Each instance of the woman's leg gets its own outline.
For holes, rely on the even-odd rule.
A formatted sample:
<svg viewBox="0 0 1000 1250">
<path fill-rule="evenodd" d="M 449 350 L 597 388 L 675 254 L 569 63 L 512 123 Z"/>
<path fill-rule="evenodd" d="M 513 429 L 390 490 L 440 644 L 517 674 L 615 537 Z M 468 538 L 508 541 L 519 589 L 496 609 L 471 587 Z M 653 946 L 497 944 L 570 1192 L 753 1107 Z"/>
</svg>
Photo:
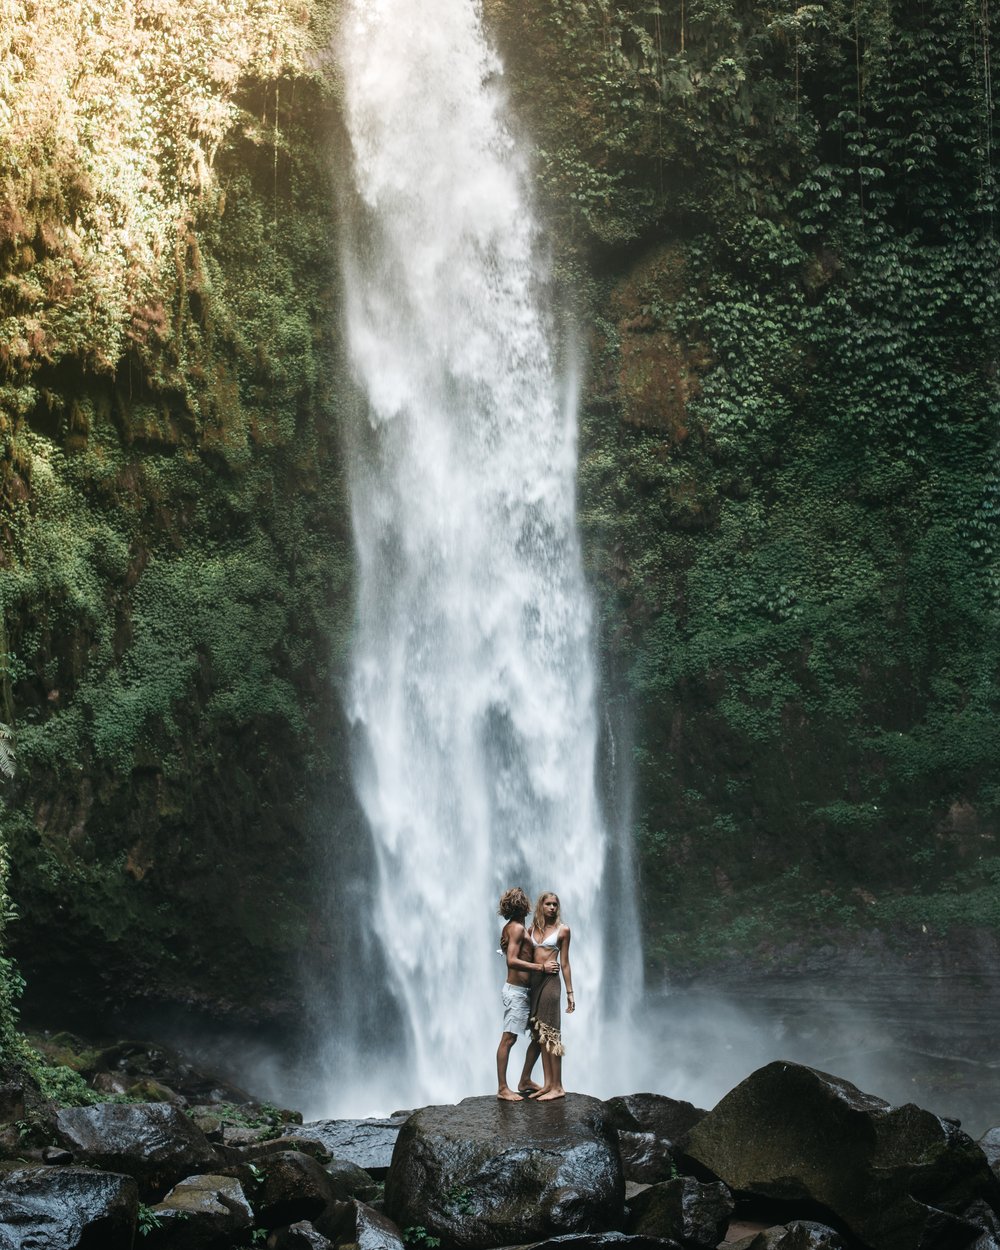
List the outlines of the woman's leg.
<svg viewBox="0 0 1000 1250">
<path fill-rule="evenodd" d="M 540 1089 L 532 1092 L 529 1097 L 536 1101 L 551 1089 L 552 1072 L 552 1057 L 548 1050 L 543 1045 L 541 1048 L 541 1053 L 543 1076 L 543 1083 Z"/>
<path fill-rule="evenodd" d="M 550 1055 L 549 1060 L 549 1067 L 544 1090 L 533 1097 L 538 1101 L 547 1101 L 565 1097 L 565 1092 L 562 1086 L 562 1055 Z M 548 1052 L 543 1050 L 543 1063 Z"/>
</svg>

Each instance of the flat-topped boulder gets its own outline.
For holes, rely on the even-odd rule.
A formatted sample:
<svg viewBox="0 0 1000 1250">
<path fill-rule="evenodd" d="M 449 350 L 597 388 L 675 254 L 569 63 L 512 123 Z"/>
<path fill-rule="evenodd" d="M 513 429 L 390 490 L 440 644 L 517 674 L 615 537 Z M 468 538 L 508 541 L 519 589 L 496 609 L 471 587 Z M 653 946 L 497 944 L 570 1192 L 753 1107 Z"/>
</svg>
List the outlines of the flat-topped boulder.
<svg viewBox="0 0 1000 1250">
<path fill-rule="evenodd" d="M 650 1133 L 672 1144 L 683 1144 L 690 1130 L 707 1114 L 706 1110 L 696 1107 L 689 1102 L 654 1093 L 637 1093 L 614 1097 L 605 1102 L 611 1124 L 620 1131 Z"/>
<path fill-rule="evenodd" d="M 297 1142 L 308 1140 L 319 1142 L 332 1157 L 355 1164 L 377 1180 L 384 1178 L 388 1171 L 397 1137 L 405 1117 L 394 1116 L 390 1118 L 327 1120 L 313 1121 L 294 1127 L 294 1137 Z"/>
<path fill-rule="evenodd" d="M 142 1200 L 157 1199 L 171 1186 L 194 1173 L 209 1171 L 219 1160 L 216 1150 L 197 1126 L 179 1109 L 168 1103 L 146 1103 L 130 1104 L 102 1103 L 91 1106 L 60 1109 L 55 1116 L 54 1126 L 59 1143 L 80 1163 L 131 1176 L 136 1180 Z"/>
<path fill-rule="evenodd" d="M 614 1130 L 608 1125 L 606 1111 L 600 1100 L 571 1093 L 563 1099 L 545 1103 L 500 1101 L 493 1097 L 469 1098 L 456 1105 L 427 1107 L 413 1113 L 400 1130 L 385 1188 L 385 1209 L 400 1228 L 419 1227 L 451 1246 L 481 1248 L 528 1244 L 563 1234 L 604 1232 L 621 1226 L 624 1207 L 624 1179 Z"/>
<path fill-rule="evenodd" d="M 955 1125 L 911 1104 L 896 1107 L 865 1093 L 847 1081 L 801 1065 L 778 1061 L 754 1072 L 726 1096 L 690 1132 L 685 1154 L 739 1193 L 810 1210 L 849 1231 L 873 1250 L 947 1250 L 966 1246 L 982 1229 L 962 1215 L 978 1199 L 995 1209 L 1000 1203 L 1000 1188 L 980 1147 Z"/>
</svg>

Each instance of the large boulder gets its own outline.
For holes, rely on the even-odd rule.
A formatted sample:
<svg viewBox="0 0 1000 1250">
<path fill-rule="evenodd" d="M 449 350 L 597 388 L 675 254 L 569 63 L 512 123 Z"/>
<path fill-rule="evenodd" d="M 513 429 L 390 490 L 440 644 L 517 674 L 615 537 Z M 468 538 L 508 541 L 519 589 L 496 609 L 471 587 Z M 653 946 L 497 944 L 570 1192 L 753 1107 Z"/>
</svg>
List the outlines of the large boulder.
<svg viewBox="0 0 1000 1250">
<path fill-rule="evenodd" d="M 289 1226 L 274 1230 L 268 1240 L 268 1250 L 333 1250 L 334 1243 L 324 1236 L 308 1221 L 299 1221 Z"/>
<path fill-rule="evenodd" d="M 131 1250 L 135 1233 L 139 1200 L 136 1182 L 130 1177 L 87 1168 L 62 1166 L 19 1170 L 8 1173 L 0 1182 L 0 1250 L 74 1250 L 82 1244 L 108 1250 Z"/>
<path fill-rule="evenodd" d="M 756 1234 L 727 1244 L 726 1250 L 847 1250 L 847 1244 L 838 1232 L 822 1224 L 812 1221 L 798 1220 L 766 1229 Z"/>
<path fill-rule="evenodd" d="M 401 1115 L 388 1118 L 313 1121 L 296 1127 L 293 1135 L 298 1141 L 309 1140 L 319 1142 L 331 1156 L 351 1162 L 368 1172 L 374 1179 L 381 1180 L 386 1176 L 390 1165 L 396 1140 L 404 1120 Z"/>
<path fill-rule="evenodd" d="M 1000 1128 L 994 1127 L 989 1129 L 978 1139 L 978 1143 L 983 1151 L 994 1174 L 1000 1176 Z"/>
<path fill-rule="evenodd" d="M 553 1237 L 524 1248 L 524 1250 L 682 1250 L 680 1244 L 670 1239 L 656 1238 L 643 1235 L 630 1235 L 616 1231 L 600 1233 L 580 1234 L 570 1234 Z"/>
<path fill-rule="evenodd" d="M 727 1187 L 720 1182 L 704 1184 L 691 1177 L 679 1177 L 673 1180 L 651 1186 L 633 1195 L 630 1200 L 626 1228 L 631 1233 L 657 1237 L 668 1237 L 695 1246 L 713 1250 L 722 1239 L 734 1209 L 733 1199 Z"/>
<path fill-rule="evenodd" d="M 677 1171 L 670 1141 L 652 1132 L 628 1131 L 619 1130 L 618 1143 L 625 1179 L 629 1182 L 652 1185 L 671 1178 Z"/>
<path fill-rule="evenodd" d="M 300 1221 L 311 1220 L 343 1196 L 333 1179 L 316 1159 L 298 1151 L 284 1151 L 268 1155 L 260 1161 L 257 1170 L 263 1175 L 253 1199 L 253 1204 L 259 1222 L 268 1228 Z"/>
<path fill-rule="evenodd" d="M 162 1247 L 172 1250 L 230 1250 L 253 1226 L 253 1212 L 238 1180 L 232 1177 L 211 1174 L 188 1177 L 171 1189 L 162 1202 L 149 1208 L 154 1226 L 144 1239 L 144 1245 L 150 1250 L 158 1250 Z"/>
<path fill-rule="evenodd" d="M 355 1198 L 368 1203 L 381 1194 L 381 1186 L 377 1184 L 368 1172 L 347 1160 L 333 1158 L 323 1165 L 333 1185 L 335 1196 L 341 1200 Z"/>
<path fill-rule="evenodd" d="M 338 1245 L 355 1247 L 359 1250 L 405 1250 L 402 1232 L 386 1214 L 355 1199 L 331 1208 L 315 1222 L 316 1229 Z"/>
<path fill-rule="evenodd" d="M 56 1113 L 54 1127 L 59 1141 L 77 1160 L 108 1171 L 123 1173 L 136 1178 L 143 1201 L 159 1198 L 170 1186 L 195 1173 L 209 1171 L 218 1158 L 214 1147 L 184 1113 L 168 1103 L 117 1104 L 103 1103 L 88 1107 L 63 1108 Z"/>
<path fill-rule="evenodd" d="M 793 1206 L 845 1227 L 874 1250 L 947 1250 L 966 1246 L 981 1230 L 959 1214 L 978 1198 L 993 1206 L 1000 1204 L 1000 1187 L 978 1145 L 951 1123 L 913 1105 L 894 1107 L 843 1080 L 797 1064 L 777 1061 L 751 1074 L 690 1131 L 686 1154 L 738 1192 Z"/>
<path fill-rule="evenodd" d="M 456 1106 L 427 1107 L 412 1114 L 400 1132 L 386 1184 L 385 1209 L 402 1229 L 418 1227 L 452 1246 L 482 1248 L 527 1243 L 555 1235 L 602 1231 L 618 1227 L 623 1216 L 624 1180 L 614 1132 L 607 1126 L 602 1102 L 573 1093 L 551 1103 L 505 1102 L 492 1097 L 469 1098 Z"/>
<path fill-rule="evenodd" d="M 605 1104 L 610 1124 L 620 1131 L 652 1133 L 670 1143 L 682 1144 L 688 1133 L 707 1113 L 689 1102 L 651 1093 L 639 1093 L 620 1096 L 607 1100 Z"/>
</svg>

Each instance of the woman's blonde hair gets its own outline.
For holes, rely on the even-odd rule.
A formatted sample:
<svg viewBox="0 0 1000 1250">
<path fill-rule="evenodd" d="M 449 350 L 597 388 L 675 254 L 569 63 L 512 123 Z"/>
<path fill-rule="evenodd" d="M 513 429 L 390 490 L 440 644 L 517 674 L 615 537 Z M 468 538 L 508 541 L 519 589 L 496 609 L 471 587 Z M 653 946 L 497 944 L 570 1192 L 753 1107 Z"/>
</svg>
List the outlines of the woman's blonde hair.
<svg viewBox="0 0 1000 1250">
<path fill-rule="evenodd" d="M 549 891 L 539 895 L 536 901 L 531 927 L 532 930 L 536 929 L 540 932 L 544 932 L 546 925 L 542 910 L 544 904 L 547 899 L 556 899 L 557 909 L 555 921 L 556 925 L 561 924 L 561 908 L 559 898 L 555 892 Z"/>
</svg>

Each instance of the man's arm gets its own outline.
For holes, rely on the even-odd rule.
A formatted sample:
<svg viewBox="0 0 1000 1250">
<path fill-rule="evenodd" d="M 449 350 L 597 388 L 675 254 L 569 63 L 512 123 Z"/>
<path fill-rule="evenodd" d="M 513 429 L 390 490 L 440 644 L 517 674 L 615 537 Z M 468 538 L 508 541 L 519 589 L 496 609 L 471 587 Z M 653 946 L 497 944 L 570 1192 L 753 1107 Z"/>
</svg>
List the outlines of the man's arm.
<svg viewBox="0 0 1000 1250">
<path fill-rule="evenodd" d="M 532 972 L 543 970 L 549 973 L 558 972 L 558 966 L 554 958 L 550 961 L 543 965 L 520 959 L 516 953 L 520 951 L 521 944 L 525 937 L 525 930 L 523 925 L 517 922 L 512 922 L 507 930 L 506 955 L 506 961 L 508 969 Z"/>
</svg>

